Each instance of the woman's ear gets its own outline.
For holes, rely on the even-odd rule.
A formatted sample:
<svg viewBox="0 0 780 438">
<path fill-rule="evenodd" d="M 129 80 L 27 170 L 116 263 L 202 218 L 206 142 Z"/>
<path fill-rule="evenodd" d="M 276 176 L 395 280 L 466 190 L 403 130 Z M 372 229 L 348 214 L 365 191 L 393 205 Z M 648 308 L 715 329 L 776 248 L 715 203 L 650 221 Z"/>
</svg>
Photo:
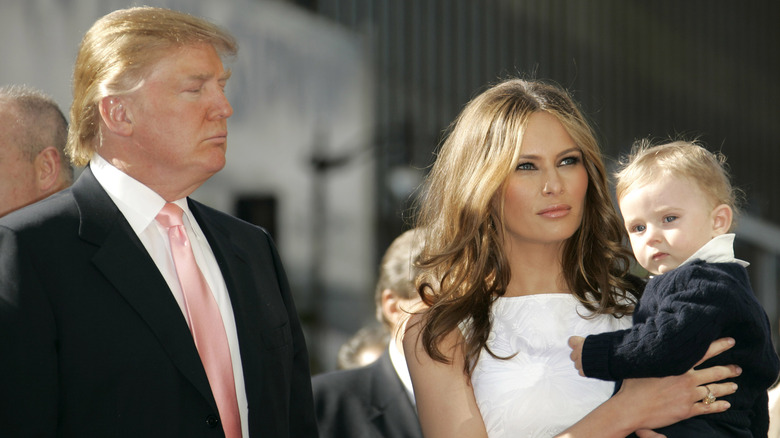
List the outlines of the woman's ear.
<svg viewBox="0 0 780 438">
<path fill-rule="evenodd" d="M 124 104 L 123 99 L 115 96 L 107 96 L 100 100 L 98 107 L 101 119 L 109 130 L 117 135 L 124 136 L 129 136 L 133 132 L 132 116 L 128 107 Z"/>
<path fill-rule="evenodd" d="M 732 223 L 733 213 L 731 207 L 725 204 L 721 204 L 714 208 L 711 215 L 713 227 L 713 237 L 724 234 L 729 232 Z"/>
</svg>

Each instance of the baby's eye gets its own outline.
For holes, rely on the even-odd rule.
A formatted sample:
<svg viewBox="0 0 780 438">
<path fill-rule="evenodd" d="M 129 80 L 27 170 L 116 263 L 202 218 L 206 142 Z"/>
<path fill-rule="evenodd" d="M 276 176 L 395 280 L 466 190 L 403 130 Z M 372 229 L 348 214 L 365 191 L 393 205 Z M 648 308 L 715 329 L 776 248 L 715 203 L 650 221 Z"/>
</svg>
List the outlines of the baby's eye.
<svg viewBox="0 0 780 438">
<path fill-rule="evenodd" d="M 663 218 L 663 222 L 668 223 L 675 221 L 677 218 L 677 216 L 667 216 Z"/>
<path fill-rule="evenodd" d="M 535 165 L 533 163 L 527 162 L 525 163 L 521 163 L 517 165 L 516 170 L 532 170 L 536 169 Z"/>
<path fill-rule="evenodd" d="M 645 225 L 635 225 L 630 228 L 630 232 L 633 233 L 640 233 L 644 231 L 645 231 L 646 227 Z"/>
</svg>

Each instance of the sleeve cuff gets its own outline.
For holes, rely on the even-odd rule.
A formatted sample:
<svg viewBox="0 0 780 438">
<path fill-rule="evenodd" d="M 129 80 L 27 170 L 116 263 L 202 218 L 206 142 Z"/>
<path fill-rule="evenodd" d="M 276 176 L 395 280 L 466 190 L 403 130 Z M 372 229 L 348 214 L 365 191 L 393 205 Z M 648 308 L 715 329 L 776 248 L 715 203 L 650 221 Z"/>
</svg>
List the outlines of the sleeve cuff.
<svg viewBox="0 0 780 438">
<path fill-rule="evenodd" d="M 600 334 L 587 336 L 584 343 L 582 351 L 582 361 L 583 371 L 586 376 L 611 381 L 616 380 L 610 372 L 609 367 L 610 358 L 612 354 L 612 338 L 607 334 Z"/>
</svg>

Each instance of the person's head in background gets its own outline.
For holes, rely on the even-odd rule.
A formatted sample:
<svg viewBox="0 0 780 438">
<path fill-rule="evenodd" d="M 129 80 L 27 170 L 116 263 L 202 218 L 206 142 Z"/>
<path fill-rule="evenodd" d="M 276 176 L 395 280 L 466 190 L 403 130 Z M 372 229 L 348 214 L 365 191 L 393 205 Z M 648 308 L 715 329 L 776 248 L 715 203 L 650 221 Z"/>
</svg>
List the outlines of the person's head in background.
<svg viewBox="0 0 780 438">
<path fill-rule="evenodd" d="M 337 356 L 337 369 L 343 370 L 361 367 L 372 363 L 378 359 L 387 349 L 390 338 L 390 333 L 384 325 L 374 324 L 370 324 L 360 329 L 346 342 L 339 348 Z"/>
<path fill-rule="evenodd" d="M 396 348 L 402 353 L 400 338 L 403 332 L 402 325 L 420 299 L 416 290 L 415 281 L 418 271 L 416 264 L 423 246 L 420 234 L 413 229 L 403 233 L 392 242 L 385 252 L 379 267 L 379 272 L 375 292 L 375 307 L 377 324 L 370 324 L 362 328 L 340 347 L 337 357 L 337 369 L 350 369 L 370 364 L 380 357 L 388 347 L 391 337 L 395 337 Z"/>
<path fill-rule="evenodd" d="M 679 266 L 714 237 L 731 232 L 735 225 L 733 218 L 738 210 L 738 193 L 731 184 L 723 155 L 711 152 L 695 142 L 677 141 L 655 146 L 649 140 L 642 140 L 635 144 L 630 155 L 616 174 L 616 195 L 635 256 L 640 265 L 653 274 L 661 274 Z"/>
<path fill-rule="evenodd" d="M 379 275 L 374 293 L 374 301 L 376 309 L 376 320 L 380 323 L 367 325 L 359 330 L 338 350 L 338 369 L 348 369 L 367 365 L 379 358 L 386 351 L 392 337 L 399 352 L 403 353 L 401 345 L 401 337 L 403 333 L 403 324 L 420 300 L 415 284 L 415 280 L 419 271 L 416 264 L 423 247 L 422 236 L 412 228 L 398 236 L 387 248 L 379 266 Z"/>
<path fill-rule="evenodd" d="M 68 126 L 65 117 L 57 104 L 51 97 L 36 89 L 20 85 L 0 86 L 0 216 L 35 202 L 69 186 L 73 177 L 73 171 L 64 153 Z"/>
<path fill-rule="evenodd" d="M 400 349 L 400 337 L 403 331 L 402 326 L 414 308 L 421 301 L 417 291 L 415 281 L 419 273 L 417 263 L 424 245 L 422 234 L 415 229 L 411 229 L 404 232 L 392 242 L 386 251 L 380 264 L 379 275 L 375 291 L 376 318 L 398 342 L 398 348 Z"/>
</svg>

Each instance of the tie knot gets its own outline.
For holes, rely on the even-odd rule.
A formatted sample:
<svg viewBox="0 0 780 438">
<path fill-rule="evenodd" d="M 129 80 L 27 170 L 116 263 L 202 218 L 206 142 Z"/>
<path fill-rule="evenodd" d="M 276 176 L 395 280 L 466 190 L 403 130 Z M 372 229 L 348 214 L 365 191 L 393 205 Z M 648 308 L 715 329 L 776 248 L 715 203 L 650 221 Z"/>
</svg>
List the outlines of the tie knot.
<svg viewBox="0 0 780 438">
<path fill-rule="evenodd" d="M 171 203 L 166 203 L 156 217 L 156 220 L 166 228 L 170 228 L 175 226 L 179 226 L 183 225 L 182 217 L 183 211 L 180 207 L 175 204 Z"/>
</svg>

